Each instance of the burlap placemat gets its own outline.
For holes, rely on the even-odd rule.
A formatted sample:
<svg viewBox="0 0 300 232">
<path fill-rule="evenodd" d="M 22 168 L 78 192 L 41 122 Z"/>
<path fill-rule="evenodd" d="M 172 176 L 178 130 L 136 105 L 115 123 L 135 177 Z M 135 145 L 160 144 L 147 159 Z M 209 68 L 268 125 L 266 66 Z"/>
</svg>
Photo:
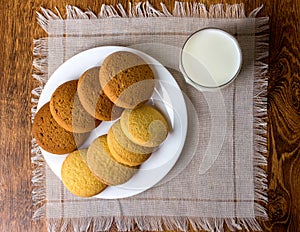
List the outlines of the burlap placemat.
<svg viewBox="0 0 300 232">
<path fill-rule="evenodd" d="M 267 164 L 266 135 L 267 100 L 266 96 L 267 86 L 267 64 L 263 61 L 268 55 L 268 17 L 256 18 L 259 9 L 254 10 L 248 17 L 245 16 L 243 4 L 227 5 L 218 4 L 208 7 L 199 3 L 176 3 L 171 14 L 163 3 L 160 11 L 153 8 L 148 2 L 130 5 L 126 12 L 121 4 L 114 6 L 102 5 L 101 12 L 97 15 L 90 11 L 84 11 L 73 6 L 67 6 L 67 15 L 63 18 L 60 13 L 45 9 L 38 13 L 38 21 L 48 34 L 48 38 L 41 38 L 34 41 L 34 64 L 35 70 L 33 77 L 39 81 L 41 85 L 33 90 L 33 103 L 32 114 L 33 118 L 36 111 L 36 105 L 43 88 L 51 74 L 67 59 L 80 52 L 93 47 L 112 45 L 129 46 L 143 51 L 157 59 L 171 71 L 184 93 L 188 110 L 188 133 L 182 153 L 176 165 L 164 179 L 154 187 L 133 197 L 115 200 L 105 200 L 93 198 L 81 199 L 70 194 L 45 163 L 39 148 L 33 138 L 32 160 L 34 167 L 32 180 L 34 187 L 32 194 L 35 210 L 34 219 L 46 218 L 49 231 L 64 231 L 68 226 L 77 231 L 84 231 L 89 228 L 93 231 L 109 230 L 114 220 L 119 230 L 133 230 L 135 223 L 140 230 L 149 230 L 176 229 L 186 231 L 191 225 L 193 229 L 203 229 L 211 231 L 221 231 L 225 223 L 231 231 L 238 229 L 260 230 L 257 218 L 267 219 L 265 206 L 267 199 L 267 178 L 264 170 Z M 243 54 L 243 66 L 239 76 L 231 85 L 219 91 L 207 93 L 201 93 L 185 83 L 179 71 L 178 65 L 180 48 L 190 34 L 204 27 L 218 27 L 230 32 L 239 40 Z"/>
</svg>

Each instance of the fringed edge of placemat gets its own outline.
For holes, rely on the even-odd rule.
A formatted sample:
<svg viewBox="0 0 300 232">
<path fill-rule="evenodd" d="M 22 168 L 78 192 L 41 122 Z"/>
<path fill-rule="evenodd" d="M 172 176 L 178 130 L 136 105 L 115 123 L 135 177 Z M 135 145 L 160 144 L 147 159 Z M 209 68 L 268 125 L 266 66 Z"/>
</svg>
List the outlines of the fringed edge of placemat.
<svg viewBox="0 0 300 232">
<path fill-rule="evenodd" d="M 40 148 L 37 144 L 35 139 L 33 137 L 32 141 L 31 154 L 31 161 L 33 168 L 31 181 L 32 183 L 32 204 L 34 212 L 32 216 L 33 220 L 39 219 L 45 216 L 46 190 L 45 182 L 46 180 L 46 162 L 41 152 Z M 48 79 L 48 69 L 47 65 L 48 61 L 47 56 L 47 38 L 41 38 L 33 41 L 34 44 L 33 55 L 34 56 L 33 63 L 34 70 L 32 75 L 34 79 L 38 81 L 39 86 L 33 89 L 31 93 L 32 93 L 31 104 L 32 102 L 31 115 L 32 124 L 37 110 L 39 98 Z"/>
<path fill-rule="evenodd" d="M 254 134 L 253 132 L 254 138 L 253 144 L 254 148 L 254 175 L 255 197 L 255 215 L 262 219 L 268 219 L 266 208 L 268 201 L 267 188 L 268 190 L 268 184 L 266 168 L 268 164 L 267 149 L 267 105 L 268 69 L 269 43 L 269 20 L 268 16 L 263 18 L 259 18 L 256 22 L 256 35 L 255 39 L 256 47 L 254 70 L 255 80 L 254 78 L 253 95 L 253 112 L 254 118 L 253 122 Z"/>
<path fill-rule="evenodd" d="M 126 12 L 122 4 L 118 4 L 115 6 L 102 4 L 99 14 L 97 15 L 90 10 L 83 11 L 77 7 L 68 5 L 66 7 L 66 15 L 62 16 L 59 10 L 55 7 L 55 12 L 49 9 L 41 8 L 41 13 L 37 11 L 37 18 L 40 25 L 47 33 L 48 31 L 48 24 L 49 20 L 70 19 L 91 19 L 125 17 L 123 18 L 138 17 L 187 17 L 210 18 L 246 18 L 244 7 L 244 3 L 238 4 L 216 4 L 210 5 L 209 10 L 205 4 L 196 2 L 193 3 L 189 2 L 175 2 L 172 14 L 167 8 L 164 3 L 160 3 L 161 7 L 161 11 L 156 9 L 147 1 L 145 2 L 139 2 L 134 5 L 130 2 L 128 4 L 128 11 Z M 255 17 L 262 7 L 260 7 L 251 12 L 248 17 Z"/>
<path fill-rule="evenodd" d="M 248 230 L 262 230 L 256 218 L 230 218 L 176 217 L 158 217 L 154 216 L 138 217 L 125 217 L 113 216 L 111 217 L 83 218 L 77 219 L 48 219 L 48 231 L 65 231 L 68 227 L 72 227 L 74 231 L 85 231 L 89 229 L 93 231 L 106 231 L 110 229 L 114 220 L 119 231 L 132 231 L 136 225 L 141 230 L 153 231 L 172 230 L 179 230 L 186 231 L 190 228 L 196 230 L 219 231 L 223 231 L 224 223 L 232 231 L 244 229 Z M 254 113 L 254 146 L 255 150 L 254 159 L 255 211 L 255 215 L 260 219 L 265 221 L 268 217 L 266 206 L 268 201 L 267 192 L 268 187 L 266 170 L 267 162 L 267 105 L 268 65 L 265 60 L 268 56 L 268 17 L 257 18 L 256 31 L 256 44 L 257 48 L 255 64 L 254 99 L 254 103 L 253 107 Z M 210 5 L 209 10 L 203 3 L 177 2 L 176 1 L 172 13 L 166 8 L 165 4 L 161 3 L 161 11 L 157 10 L 148 2 L 140 2 L 133 5 L 129 3 L 127 12 L 120 3 L 115 6 L 103 4 L 98 15 L 90 10 L 84 11 L 75 6 L 66 5 L 66 14 L 63 18 L 59 10 L 55 8 L 56 13 L 48 9 L 41 8 L 41 13 L 37 12 L 37 18 L 41 27 L 47 32 L 49 20 L 64 19 L 89 19 L 121 17 L 188 17 L 211 18 L 246 18 L 244 4 L 218 4 Z M 32 162 L 33 166 L 32 179 L 32 183 L 33 220 L 37 220 L 45 217 L 46 213 L 46 196 L 45 177 L 46 163 L 39 148 L 34 138 L 32 140 Z M 41 38 L 34 41 L 33 78 L 39 82 L 39 86 L 32 91 L 32 122 L 37 110 L 38 99 L 48 79 L 47 56 L 47 38 Z M 248 17 L 255 19 L 262 6 L 249 13 Z"/>
</svg>

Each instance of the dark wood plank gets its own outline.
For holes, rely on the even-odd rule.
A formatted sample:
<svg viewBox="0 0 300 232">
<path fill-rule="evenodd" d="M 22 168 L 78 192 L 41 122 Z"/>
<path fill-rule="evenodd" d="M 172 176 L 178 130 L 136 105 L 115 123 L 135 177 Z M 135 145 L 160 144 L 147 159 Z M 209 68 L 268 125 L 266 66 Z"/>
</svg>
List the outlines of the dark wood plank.
<svg viewBox="0 0 300 232">
<path fill-rule="evenodd" d="M 127 6 L 127 1 L 123 0 L 119 1 L 113 0 L 102 1 L 86 0 L 50 0 L 23 1 L 13 0 L 7 1 L 1 0 L 0 17 L 1 40 L 0 47 L 1 60 L 0 67 L 0 81 L 1 85 L 0 98 L 0 126 L 1 130 L 0 139 L 0 231 L 46 231 L 45 223 L 41 221 L 36 223 L 31 221 L 32 212 L 31 201 L 31 164 L 30 160 L 31 134 L 30 109 L 31 90 L 36 83 L 31 79 L 32 69 L 32 40 L 46 35 L 37 24 L 35 14 L 40 6 L 52 9 L 56 6 L 64 12 L 65 4 L 76 5 L 84 9 L 90 8 L 95 12 L 99 12 L 102 2 L 114 4 L 120 2 Z M 268 170 L 269 176 L 269 195 L 270 201 L 268 206 L 270 221 L 262 223 L 265 231 L 299 231 L 300 215 L 300 101 L 299 53 L 299 36 L 300 0 L 288 0 L 284 1 L 276 0 L 244 0 L 247 12 L 263 3 L 265 6 L 260 15 L 270 15 L 270 70 L 268 116 L 269 120 L 268 134 L 269 166 Z M 204 0 L 203 3 L 233 3 L 242 1 L 230 0 Z M 173 8 L 174 0 L 165 1 L 170 10 Z M 159 7 L 159 1 L 150 1 L 153 5 Z"/>
<path fill-rule="evenodd" d="M 264 226 L 273 231 L 300 231 L 300 211 L 299 207 L 300 201 L 300 187 L 299 182 L 300 166 L 300 79 L 299 75 L 300 65 L 299 46 L 300 48 L 299 34 L 300 0 L 295 1 L 277 1 L 272 7 L 273 16 L 271 20 L 270 55 L 270 77 L 268 93 L 269 101 L 268 107 L 269 125 L 269 144 L 268 148 L 269 154 L 269 211 L 270 221 Z"/>
<path fill-rule="evenodd" d="M 43 227 L 43 222 L 32 227 L 30 218 L 31 216 L 31 182 L 30 143 L 31 138 L 30 111 L 30 103 L 32 83 L 31 79 L 32 45 L 33 22 L 35 17 L 32 13 L 32 2 L 1 1 L 1 67 L 1 78 L 0 76 L 1 90 L 0 96 L 1 106 L 0 112 L 1 118 L 0 125 L 2 129 L 1 131 L 0 166 L 1 173 L 0 182 L 1 186 L 0 203 L 0 231 L 19 231 L 23 230 L 28 231 L 33 228 L 37 231 L 42 231 Z"/>
</svg>

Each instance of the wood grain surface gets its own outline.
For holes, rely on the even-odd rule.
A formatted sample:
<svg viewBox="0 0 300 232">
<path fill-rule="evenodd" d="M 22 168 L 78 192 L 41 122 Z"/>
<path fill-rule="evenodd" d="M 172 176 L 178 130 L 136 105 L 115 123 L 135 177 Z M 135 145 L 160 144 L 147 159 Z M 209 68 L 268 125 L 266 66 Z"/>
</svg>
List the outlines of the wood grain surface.
<svg viewBox="0 0 300 232">
<path fill-rule="evenodd" d="M 47 35 L 38 25 L 36 19 L 36 11 L 43 7 L 53 9 L 57 7 L 62 10 L 67 4 L 76 5 L 84 9 L 91 9 L 95 12 L 99 12 L 102 3 L 113 4 L 120 2 L 126 6 L 129 2 L 122 0 L 118 1 L 108 0 L 104 1 L 86 0 L 34 0 L 23 1 L 19 0 L 0 0 L 0 55 L 0 83 L 1 87 L 0 96 L 0 131 L 0 231 L 47 231 L 43 221 L 32 222 L 31 191 L 31 163 L 30 159 L 31 147 L 31 105 L 30 101 L 32 88 L 36 85 L 32 77 L 32 61 L 33 39 Z M 270 16 L 270 56 L 269 61 L 270 65 L 268 95 L 269 99 L 268 106 L 268 148 L 269 158 L 268 162 L 269 186 L 268 192 L 269 198 L 268 210 L 270 220 L 266 222 L 261 222 L 264 231 L 300 231 L 300 79 L 299 75 L 300 63 L 299 59 L 300 37 L 299 25 L 300 11 L 300 0 L 244 0 L 245 6 L 248 13 L 253 9 L 263 4 L 265 5 L 259 16 Z M 236 3 L 241 1 L 229 0 L 203 0 L 202 2 L 207 4 L 218 3 Z M 164 0 L 171 11 L 174 0 Z M 155 6 L 159 7 L 159 1 L 149 1 Z"/>
</svg>

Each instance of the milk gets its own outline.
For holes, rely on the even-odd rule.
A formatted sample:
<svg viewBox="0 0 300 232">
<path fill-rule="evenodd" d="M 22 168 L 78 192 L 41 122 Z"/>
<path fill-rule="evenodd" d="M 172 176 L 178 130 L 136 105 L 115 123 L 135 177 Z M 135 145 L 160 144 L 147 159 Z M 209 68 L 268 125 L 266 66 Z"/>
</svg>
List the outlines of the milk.
<svg viewBox="0 0 300 232">
<path fill-rule="evenodd" d="M 181 69 L 185 76 L 197 85 L 208 88 L 220 87 L 228 83 L 234 79 L 240 70 L 242 60 L 242 56 L 240 48 L 235 38 L 223 30 L 212 28 L 207 28 L 199 31 L 193 34 L 186 42 L 182 50 L 181 57 Z"/>
</svg>

